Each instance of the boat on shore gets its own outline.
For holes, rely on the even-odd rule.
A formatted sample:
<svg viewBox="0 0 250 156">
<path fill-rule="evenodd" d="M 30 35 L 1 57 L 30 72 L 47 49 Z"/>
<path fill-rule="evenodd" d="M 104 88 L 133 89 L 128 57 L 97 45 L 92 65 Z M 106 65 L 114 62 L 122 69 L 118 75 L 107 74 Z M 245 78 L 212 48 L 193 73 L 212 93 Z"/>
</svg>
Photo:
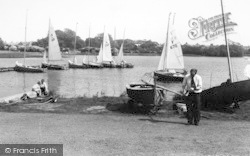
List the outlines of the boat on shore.
<svg viewBox="0 0 250 156">
<path fill-rule="evenodd" d="M 224 17 L 223 4 L 222 0 L 221 1 L 222 18 L 223 24 L 224 34 L 226 47 L 227 49 L 227 55 L 229 71 L 229 76 L 230 78 L 225 82 L 218 86 L 213 87 L 205 90 L 201 93 L 202 101 L 202 107 L 203 109 L 216 110 L 227 110 L 232 108 L 230 107 L 234 102 L 237 106 L 238 102 L 248 100 L 250 99 L 250 79 L 241 81 L 234 82 L 233 79 L 232 72 L 232 68 L 231 64 L 229 47 L 228 42 L 226 30 L 225 21 Z"/>
<path fill-rule="evenodd" d="M 57 64 L 57 63 L 51 61 L 62 61 L 62 58 L 60 48 L 59 46 L 57 37 L 53 27 L 50 20 L 49 21 L 49 28 L 48 45 L 48 60 L 46 60 L 46 50 L 44 53 L 44 60 L 41 66 L 42 68 L 46 68 L 50 70 L 64 70 L 66 69 L 66 65 L 61 64 Z"/>
<path fill-rule="evenodd" d="M 28 97 L 33 98 L 37 97 L 37 96 L 36 92 L 32 91 L 28 91 L 28 92 L 17 94 L 1 98 L 0 99 L 0 103 L 15 103 L 24 101 L 22 99 L 22 97 L 26 94 Z"/>
<path fill-rule="evenodd" d="M 131 98 L 134 103 L 140 103 L 146 105 L 154 104 L 154 86 L 152 85 L 150 85 L 142 83 L 141 84 L 137 83 L 139 84 L 130 84 L 126 85 L 126 90 L 129 98 Z"/>
<path fill-rule="evenodd" d="M 177 38 L 173 25 L 170 19 L 171 19 L 171 12 L 169 15 L 168 24 L 166 41 L 165 41 L 162 52 L 157 70 L 156 72 L 155 70 L 155 76 L 157 76 L 159 81 L 167 81 L 171 82 L 172 81 L 177 82 L 181 82 L 184 80 L 183 79 L 187 73 L 185 69 L 184 68 L 184 62 L 182 50 L 181 45 Z M 174 22 L 174 17 L 173 20 Z"/>
</svg>

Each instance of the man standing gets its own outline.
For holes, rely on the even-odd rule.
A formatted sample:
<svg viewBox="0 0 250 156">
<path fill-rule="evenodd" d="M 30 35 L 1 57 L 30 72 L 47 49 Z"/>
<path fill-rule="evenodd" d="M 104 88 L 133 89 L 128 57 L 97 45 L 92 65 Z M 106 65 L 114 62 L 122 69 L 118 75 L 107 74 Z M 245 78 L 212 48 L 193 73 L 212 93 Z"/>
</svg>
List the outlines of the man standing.
<svg viewBox="0 0 250 156">
<path fill-rule="evenodd" d="M 187 97 L 186 99 L 187 111 L 187 116 L 188 124 L 194 124 L 198 126 L 200 119 L 200 112 L 201 98 L 200 94 L 202 91 L 202 78 L 197 73 L 197 69 L 191 69 L 190 72 L 190 74 L 186 75 L 184 79 L 182 84 L 183 92 Z"/>
</svg>

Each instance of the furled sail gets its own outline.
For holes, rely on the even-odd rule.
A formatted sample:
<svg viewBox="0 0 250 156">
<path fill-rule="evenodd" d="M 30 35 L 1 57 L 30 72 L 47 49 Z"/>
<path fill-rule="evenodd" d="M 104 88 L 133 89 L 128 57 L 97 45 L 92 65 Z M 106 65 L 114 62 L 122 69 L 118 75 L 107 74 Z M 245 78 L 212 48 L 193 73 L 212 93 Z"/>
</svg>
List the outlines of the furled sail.
<svg viewBox="0 0 250 156">
<path fill-rule="evenodd" d="M 48 56 L 49 60 L 60 60 L 62 59 L 60 49 L 58 42 L 58 40 L 53 27 L 50 21 L 49 23 L 49 43 Z"/>
</svg>

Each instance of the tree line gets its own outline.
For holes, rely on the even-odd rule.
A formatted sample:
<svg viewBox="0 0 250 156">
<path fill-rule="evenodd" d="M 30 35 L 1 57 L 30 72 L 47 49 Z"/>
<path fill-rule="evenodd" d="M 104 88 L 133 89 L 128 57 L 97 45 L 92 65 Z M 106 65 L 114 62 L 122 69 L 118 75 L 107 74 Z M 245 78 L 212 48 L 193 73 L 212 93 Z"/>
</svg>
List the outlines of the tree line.
<svg viewBox="0 0 250 156">
<path fill-rule="evenodd" d="M 112 36 L 109 34 L 110 44 L 111 42 L 111 47 L 117 51 L 120 47 L 123 42 L 124 44 L 124 53 L 150 54 L 160 55 L 164 45 L 150 40 L 133 40 L 129 39 L 121 40 L 113 40 Z M 197 45 L 192 45 L 185 43 L 187 44 L 182 45 L 183 55 L 189 55 L 212 56 L 220 56 L 222 57 L 227 56 L 226 45 L 203 45 L 195 44 Z M 72 30 L 67 28 L 63 30 L 65 31 L 60 30 L 56 30 L 55 32 L 57 36 L 60 48 L 63 49 L 73 49 L 75 41 L 75 32 Z M 102 43 L 103 39 L 103 33 L 101 33 L 92 38 L 87 38 L 84 40 L 80 37 L 76 35 L 76 49 L 80 50 L 81 52 L 87 52 L 83 50 L 89 47 L 99 49 Z M 229 45 L 230 51 L 230 55 L 233 57 L 241 57 L 245 55 L 250 55 L 250 48 L 245 48 L 241 45 L 231 44 L 233 45 Z M 46 37 L 37 40 L 37 41 L 32 42 L 32 45 L 38 46 L 40 47 L 47 48 L 48 44 L 48 37 Z M 3 49 L 5 45 L 2 39 L 0 37 L 0 49 Z"/>
</svg>

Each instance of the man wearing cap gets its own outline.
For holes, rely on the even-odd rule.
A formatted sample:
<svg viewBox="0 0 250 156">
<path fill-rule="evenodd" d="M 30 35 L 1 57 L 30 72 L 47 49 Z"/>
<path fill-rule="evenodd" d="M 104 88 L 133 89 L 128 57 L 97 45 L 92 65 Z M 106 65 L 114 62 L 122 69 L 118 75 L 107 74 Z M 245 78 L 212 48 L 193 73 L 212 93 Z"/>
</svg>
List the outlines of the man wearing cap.
<svg viewBox="0 0 250 156">
<path fill-rule="evenodd" d="M 183 91 L 183 93 L 187 96 L 186 100 L 187 110 L 187 116 L 188 124 L 193 124 L 198 125 L 200 120 L 200 112 L 201 98 L 200 94 L 202 91 L 202 78 L 197 73 L 197 69 L 191 69 L 189 74 L 184 77 L 182 85 Z"/>
</svg>

